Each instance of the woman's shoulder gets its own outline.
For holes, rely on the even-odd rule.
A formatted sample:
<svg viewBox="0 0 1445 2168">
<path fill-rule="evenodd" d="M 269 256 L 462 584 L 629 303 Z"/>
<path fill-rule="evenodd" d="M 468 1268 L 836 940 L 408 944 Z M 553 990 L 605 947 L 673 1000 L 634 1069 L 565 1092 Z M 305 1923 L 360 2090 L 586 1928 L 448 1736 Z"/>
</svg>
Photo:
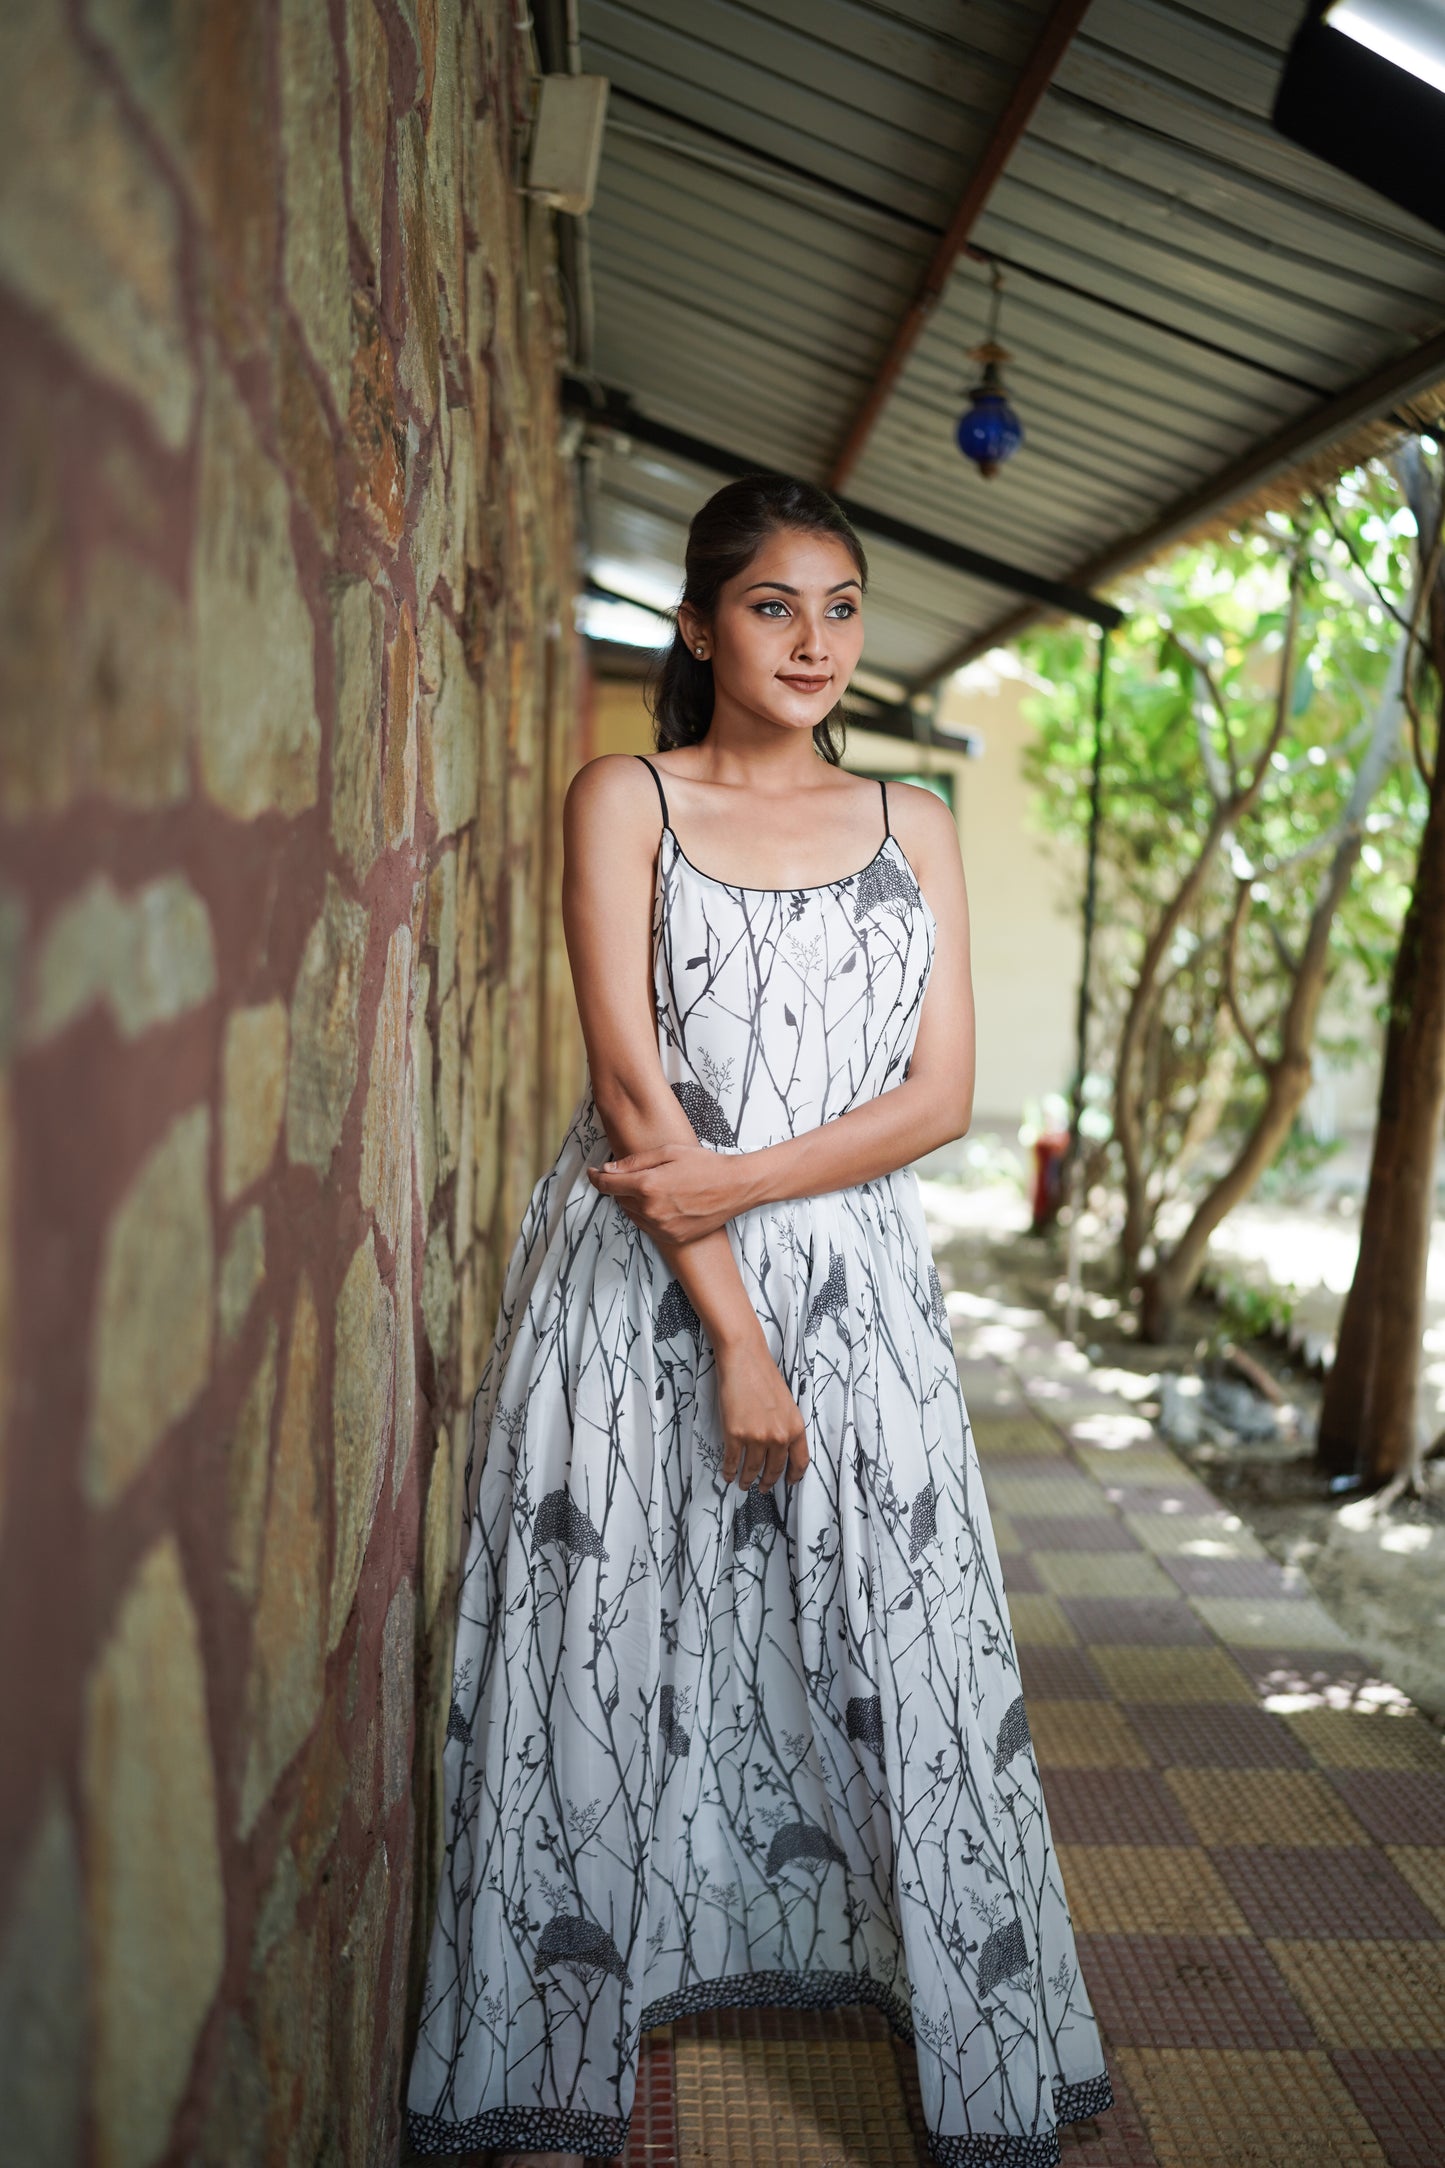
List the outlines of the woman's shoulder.
<svg viewBox="0 0 1445 2168">
<path fill-rule="evenodd" d="M 597 755 L 582 764 L 574 773 L 567 787 L 566 804 L 570 810 L 607 813 L 624 811 L 634 803 L 639 807 L 649 801 L 656 805 L 656 790 L 642 755 L 615 752 Z"/>
<path fill-rule="evenodd" d="M 953 811 L 940 794 L 926 786 L 891 779 L 886 782 L 890 824 L 899 830 L 902 841 L 904 829 L 921 843 L 957 842 L 957 827 Z"/>
</svg>

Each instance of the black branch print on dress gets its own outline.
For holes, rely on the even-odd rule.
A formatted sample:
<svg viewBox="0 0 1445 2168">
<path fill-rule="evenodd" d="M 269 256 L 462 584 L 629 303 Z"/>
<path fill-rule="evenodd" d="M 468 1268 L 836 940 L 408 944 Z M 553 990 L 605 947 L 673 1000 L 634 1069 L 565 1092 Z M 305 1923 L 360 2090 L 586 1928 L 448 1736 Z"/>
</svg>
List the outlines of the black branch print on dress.
<svg viewBox="0 0 1445 2168">
<path fill-rule="evenodd" d="M 585 1172 L 611 1154 L 588 1081 L 555 1162 L 536 1182 L 507 1267 L 494 1337 L 470 1411 L 452 1706 L 443 1749 L 445 1848 L 406 2112 L 419 2155 L 502 2147 L 619 2155 L 628 2139 L 642 2029 L 691 2012 L 734 2006 L 875 2006 L 915 2049 L 932 2155 L 950 2168 L 1056 2168 L 1059 2125 L 1111 2104 L 1097 2028 L 1080 1969 L 1028 1728 L 1003 1582 L 916 1177 L 908 1168 L 839 1192 L 746 1210 L 727 1225 L 745 1287 L 807 1428 L 811 1462 L 801 1482 L 740 1492 L 723 1478 L 716 1365 L 706 1332 L 659 1250 Z M 665 826 L 653 904 L 654 1002 L 661 1067 L 704 1148 L 744 1152 L 797 1135 L 899 1085 L 906 1076 L 934 954 L 934 919 L 895 837 L 847 880 L 783 893 L 736 887 L 692 868 Z"/>
<path fill-rule="evenodd" d="M 555 1915 L 543 1929 L 537 1943 L 537 1967 L 564 1966 L 585 1977 L 598 1970 L 612 1974 L 625 1983 L 627 1971 L 617 1947 L 604 1928 L 581 1917 Z"/>
<path fill-rule="evenodd" d="M 810 1305 L 805 1325 L 805 1334 L 812 1334 L 825 1314 L 840 1321 L 846 1313 L 847 1301 L 847 1279 L 844 1259 L 830 1242 L 829 1251 L 829 1268 L 827 1277 Z"/>
<path fill-rule="evenodd" d="M 776 1831 L 768 1848 L 765 1870 L 770 1875 L 778 1873 L 785 1865 L 798 1862 L 815 1863 L 836 1862 L 847 1867 L 847 1854 L 827 1830 L 810 1823 L 800 1821 L 786 1824 Z"/>
<path fill-rule="evenodd" d="M 658 1341 L 663 1342 L 684 1331 L 692 1339 L 695 1348 L 700 1348 L 703 1336 L 701 1321 L 681 1281 L 672 1278 L 668 1283 L 655 1317 L 655 1330 Z"/>
<path fill-rule="evenodd" d="M 885 1751 L 881 1696 L 873 1695 L 849 1697 L 846 1710 L 846 1733 L 850 1740 L 860 1740 L 872 1750 L 882 1762 Z"/>
<path fill-rule="evenodd" d="M 918 908 L 920 893 L 911 875 L 900 867 L 895 859 L 881 852 L 873 863 L 858 876 L 854 900 L 854 916 L 856 921 L 885 904 L 895 903 L 910 913 Z"/>
<path fill-rule="evenodd" d="M 698 1138 L 712 1145 L 731 1147 L 738 1143 L 718 1101 L 712 1093 L 694 1079 L 673 1082 L 672 1088 Z"/>
<path fill-rule="evenodd" d="M 739 1552 L 765 1540 L 772 1532 L 783 1525 L 774 1492 L 755 1489 L 747 1493 L 743 1503 L 734 1513 L 734 1545 Z"/>
<path fill-rule="evenodd" d="M 934 1484 L 930 1481 L 922 1486 L 913 1499 L 910 1515 L 909 1550 L 909 1562 L 914 1562 L 928 1544 L 934 1541 L 937 1530 Z"/>
<path fill-rule="evenodd" d="M 659 1694 L 659 1732 L 664 1748 L 673 1753 L 686 1756 L 690 1747 L 690 1736 L 676 1713 L 676 1688 L 671 1682 L 662 1684 Z"/>
<path fill-rule="evenodd" d="M 981 1998 L 990 1995 L 1000 1983 L 1026 1971 L 1031 1963 L 1022 1923 L 1016 1918 L 991 1933 L 983 1944 L 978 1961 L 978 1992 Z"/>
<path fill-rule="evenodd" d="M 994 1772 L 999 1774 L 1014 1756 L 1029 1749 L 1031 1741 L 1024 1698 L 1021 1693 L 1008 1707 L 999 1726 L 994 1749 Z"/>
<path fill-rule="evenodd" d="M 947 1339 L 951 1336 L 945 1296 L 937 1266 L 930 1259 L 928 1280 L 930 1315 L 937 1330 Z"/>
<path fill-rule="evenodd" d="M 596 1529 L 587 1515 L 575 1503 L 566 1489 L 562 1488 L 547 1494 L 539 1504 L 533 1524 L 532 1543 L 534 1549 L 549 1542 L 558 1544 L 570 1553 L 605 1560 L 608 1554 Z"/>
</svg>

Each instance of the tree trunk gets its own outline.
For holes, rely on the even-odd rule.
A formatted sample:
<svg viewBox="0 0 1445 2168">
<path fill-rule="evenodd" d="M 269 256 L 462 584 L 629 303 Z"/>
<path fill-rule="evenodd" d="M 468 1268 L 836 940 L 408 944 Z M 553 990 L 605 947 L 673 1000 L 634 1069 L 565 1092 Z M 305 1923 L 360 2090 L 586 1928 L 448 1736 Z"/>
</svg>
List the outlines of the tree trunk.
<svg viewBox="0 0 1445 2168">
<path fill-rule="evenodd" d="M 1140 1255 L 1152 1232 L 1154 1209 L 1148 1196 L 1144 1146 L 1144 1109 L 1149 1095 L 1139 1073 L 1145 1064 L 1148 1036 L 1160 1001 L 1159 973 L 1170 943 L 1206 882 L 1223 839 L 1244 798 L 1242 794 L 1225 812 L 1217 811 L 1202 840 L 1199 853 L 1148 940 L 1124 1018 L 1116 1060 L 1114 1087 L 1114 1130 L 1120 1153 L 1125 1216 L 1119 1247 L 1121 1285 L 1127 1289 L 1137 1282 Z"/>
<path fill-rule="evenodd" d="M 1265 1105 L 1230 1167 L 1205 1194 L 1173 1249 L 1141 1280 L 1140 1338 L 1150 1345 L 1173 1339 L 1179 1310 L 1198 1282 L 1211 1234 L 1250 1191 L 1281 1148 L 1309 1088 L 1316 1021 L 1328 974 L 1330 928 L 1364 844 L 1361 828 L 1353 826 L 1339 844 L 1314 909 L 1300 964 L 1280 1028 L 1281 1056 L 1269 1064 Z"/>
<path fill-rule="evenodd" d="M 1438 754 L 1415 882 L 1394 968 L 1378 1118 L 1355 1276 L 1341 1317 L 1336 1357 L 1326 1384 L 1317 1443 L 1316 1465 L 1329 1474 L 1359 1473 L 1370 1486 L 1415 1466 L 1418 1452 L 1418 1393 L 1427 1260 L 1434 1201 L 1437 1147 L 1445 1108 L 1445 776 Z"/>
<path fill-rule="evenodd" d="M 1153 1229 L 1158 1200 L 1149 1196 L 1145 1148 L 1145 1123 L 1149 1094 L 1142 1075 L 1150 1030 L 1156 1023 L 1162 994 L 1160 975 L 1169 946 L 1209 879 L 1220 847 L 1256 804 L 1288 721 L 1295 680 L 1295 659 L 1299 637 L 1304 551 L 1297 548 L 1291 565 L 1288 604 L 1273 720 L 1246 782 L 1231 768 L 1232 780 L 1213 777 L 1207 725 L 1200 722 L 1201 755 L 1215 803 L 1197 855 L 1147 941 L 1123 1021 L 1116 1060 L 1114 1086 L 1114 1134 L 1120 1157 L 1125 1216 L 1119 1247 L 1121 1287 L 1130 1289 L 1137 1283 L 1140 1257 Z"/>
<path fill-rule="evenodd" d="M 1311 1065 L 1307 1057 L 1302 1061 L 1282 1061 L 1271 1065 L 1265 1105 L 1243 1147 L 1226 1173 L 1213 1185 L 1170 1253 L 1141 1279 L 1140 1339 L 1148 1345 L 1164 1344 L 1175 1337 L 1179 1310 L 1193 1291 L 1205 1261 L 1209 1238 L 1236 1205 L 1248 1196 L 1283 1145 L 1310 1085 Z"/>
</svg>

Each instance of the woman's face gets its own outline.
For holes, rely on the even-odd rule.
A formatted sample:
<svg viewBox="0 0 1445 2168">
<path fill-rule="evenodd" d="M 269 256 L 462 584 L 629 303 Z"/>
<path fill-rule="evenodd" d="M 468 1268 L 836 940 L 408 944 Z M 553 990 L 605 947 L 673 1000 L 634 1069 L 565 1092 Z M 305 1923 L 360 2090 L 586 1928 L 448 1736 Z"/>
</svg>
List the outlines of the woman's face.
<svg viewBox="0 0 1445 2168">
<path fill-rule="evenodd" d="M 783 530 L 770 535 L 746 568 L 723 586 L 710 623 L 683 605 L 678 621 L 695 653 L 700 645 L 712 662 L 716 711 L 729 705 L 780 726 L 812 731 L 845 692 L 863 647 L 862 590 L 857 568 L 844 542 L 830 535 Z"/>
</svg>

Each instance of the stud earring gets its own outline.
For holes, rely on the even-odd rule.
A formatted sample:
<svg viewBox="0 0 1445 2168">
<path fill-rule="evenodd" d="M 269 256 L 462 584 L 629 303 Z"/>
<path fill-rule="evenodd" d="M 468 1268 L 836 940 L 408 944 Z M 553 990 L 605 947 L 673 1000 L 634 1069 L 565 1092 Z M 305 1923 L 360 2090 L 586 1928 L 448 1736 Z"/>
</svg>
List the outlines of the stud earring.
<svg viewBox="0 0 1445 2168">
<path fill-rule="evenodd" d="M 704 654 L 704 649 L 702 646 L 698 646 L 695 652 L 701 658 Z"/>
</svg>

